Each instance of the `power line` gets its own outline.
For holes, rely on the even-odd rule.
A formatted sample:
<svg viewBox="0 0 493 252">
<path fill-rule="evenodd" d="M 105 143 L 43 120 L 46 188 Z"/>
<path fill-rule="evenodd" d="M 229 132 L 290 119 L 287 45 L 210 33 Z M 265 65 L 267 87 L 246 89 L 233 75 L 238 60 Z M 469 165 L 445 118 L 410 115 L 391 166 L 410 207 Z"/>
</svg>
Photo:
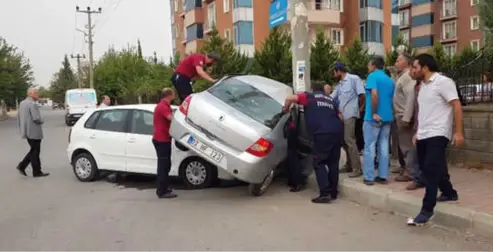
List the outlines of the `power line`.
<svg viewBox="0 0 493 252">
<path fill-rule="evenodd" d="M 87 14 L 88 19 L 88 23 L 86 27 L 88 32 L 82 31 L 88 38 L 89 64 L 89 70 L 90 88 L 94 88 L 94 84 L 93 63 L 93 32 L 92 15 L 94 14 L 98 14 L 102 13 L 102 8 L 100 7 L 96 10 L 91 10 L 91 8 L 87 6 L 86 10 L 80 10 L 78 5 L 77 7 L 76 5 L 76 12 L 78 13 L 82 13 Z"/>
<path fill-rule="evenodd" d="M 73 38 L 72 52 L 73 52 L 75 48 L 76 39 L 77 31 L 76 33 L 77 25 L 77 13 L 74 14 L 75 18 L 73 19 L 75 19 L 74 24 L 75 28 Z"/>
<path fill-rule="evenodd" d="M 117 1 L 116 4 L 111 4 L 112 6 L 109 12 L 105 12 L 108 13 L 108 14 L 104 16 L 100 19 L 101 21 L 102 22 L 98 22 L 99 20 L 94 24 L 97 24 L 95 30 L 101 30 L 101 28 L 105 25 L 112 13 L 113 13 L 116 11 L 123 0 L 115 0 Z"/>
</svg>

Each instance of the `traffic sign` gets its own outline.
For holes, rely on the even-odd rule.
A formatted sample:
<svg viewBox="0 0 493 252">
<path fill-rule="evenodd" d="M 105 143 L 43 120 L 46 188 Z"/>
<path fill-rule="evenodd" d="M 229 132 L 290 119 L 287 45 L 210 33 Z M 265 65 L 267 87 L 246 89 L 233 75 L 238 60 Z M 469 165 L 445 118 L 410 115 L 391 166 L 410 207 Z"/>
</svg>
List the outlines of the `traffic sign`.
<svg viewBox="0 0 493 252">
<path fill-rule="evenodd" d="M 272 0 L 270 4 L 269 28 L 271 29 L 286 22 L 287 20 L 288 4 L 288 0 Z"/>
</svg>

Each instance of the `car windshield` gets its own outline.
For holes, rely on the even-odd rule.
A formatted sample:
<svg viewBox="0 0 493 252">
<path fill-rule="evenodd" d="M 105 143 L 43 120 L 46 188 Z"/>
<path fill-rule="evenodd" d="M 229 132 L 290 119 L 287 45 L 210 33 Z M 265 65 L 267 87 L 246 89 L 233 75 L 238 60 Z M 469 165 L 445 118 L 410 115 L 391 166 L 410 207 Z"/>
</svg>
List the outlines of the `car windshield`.
<svg viewBox="0 0 493 252">
<path fill-rule="evenodd" d="M 208 90 L 213 95 L 222 101 L 226 103 L 240 112 L 261 123 L 270 128 L 274 128 L 276 126 L 282 115 L 282 105 L 271 97 L 249 84 L 232 77 L 222 81 Z"/>
</svg>

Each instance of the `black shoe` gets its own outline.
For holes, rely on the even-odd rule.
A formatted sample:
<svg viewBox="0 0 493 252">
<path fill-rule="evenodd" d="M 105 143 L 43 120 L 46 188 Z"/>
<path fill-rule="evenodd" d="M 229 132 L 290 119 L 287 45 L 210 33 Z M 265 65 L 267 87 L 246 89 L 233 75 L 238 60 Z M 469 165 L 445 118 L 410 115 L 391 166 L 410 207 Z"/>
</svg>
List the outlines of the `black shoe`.
<svg viewBox="0 0 493 252">
<path fill-rule="evenodd" d="M 303 185 L 299 185 L 291 187 L 290 192 L 299 192 L 305 189 L 305 185 L 301 184 Z"/>
<path fill-rule="evenodd" d="M 375 179 L 375 182 L 381 184 L 388 184 L 388 180 L 377 176 Z"/>
<path fill-rule="evenodd" d="M 458 200 L 458 195 L 456 192 L 454 195 L 450 196 L 445 195 L 442 193 L 437 199 L 438 202 L 456 201 Z"/>
<path fill-rule="evenodd" d="M 315 198 L 311 199 L 312 203 L 326 204 L 331 202 L 331 197 L 329 196 L 320 196 Z"/>
<path fill-rule="evenodd" d="M 366 185 L 370 186 L 374 185 L 374 181 L 364 180 L 363 179 L 363 183 Z"/>
<path fill-rule="evenodd" d="M 50 173 L 44 173 L 43 172 L 39 173 L 33 174 L 33 177 L 45 177 L 50 175 Z"/>
<path fill-rule="evenodd" d="M 166 193 L 159 195 L 158 194 L 158 198 L 162 199 L 175 198 L 178 196 L 178 195 L 172 192 L 166 192 Z"/>
<path fill-rule="evenodd" d="M 413 226 L 420 226 L 424 225 L 430 221 L 434 215 L 434 213 L 432 212 L 421 211 L 414 219 L 409 219 L 408 221 L 408 225 Z"/>
<path fill-rule="evenodd" d="M 21 175 L 26 176 L 27 176 L 27 172 L 26 174 L 25 169 L 23 169 L 19 166 L 16 167 L 16 168 Z"/>
</svg>

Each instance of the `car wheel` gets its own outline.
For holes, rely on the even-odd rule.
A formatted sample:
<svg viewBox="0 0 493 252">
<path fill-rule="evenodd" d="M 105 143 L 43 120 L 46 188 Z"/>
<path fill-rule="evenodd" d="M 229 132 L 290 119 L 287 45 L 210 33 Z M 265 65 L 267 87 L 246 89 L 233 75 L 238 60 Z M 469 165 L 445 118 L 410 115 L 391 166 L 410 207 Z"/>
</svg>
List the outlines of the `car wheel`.
<svg viewBox="0 0 493 252">
<path fill-rule="evenodd" d="M 79 154 L 73 159 L 72 164 L 74 173 L 78 180 L 82 181 L 83 182 L 87 182 L 92 181 L 98 177 L 99 171 L 93 157 L 88 153 L 83 153 Z"/>
<path fill-rule="evenodd" d="M 263 183 L 255 184 L 250 184 L 248 188 L 249 194 L 253 196 L 260 196 L 264 194 L 267 190 L 271 184 L 274 178 L 276 173 L 275 169 L 272 169 L 266 176 L 262 182 Z"/>
<path fill-rule="evenodd" d="M 180 176 L 188 189 L 200 189 L 210 187 L 217 179 L 217 168 L 200 158 L 196 157 L 192 157 L 187 159 L 183 161 L 180 167 Z"/>
</svg>

